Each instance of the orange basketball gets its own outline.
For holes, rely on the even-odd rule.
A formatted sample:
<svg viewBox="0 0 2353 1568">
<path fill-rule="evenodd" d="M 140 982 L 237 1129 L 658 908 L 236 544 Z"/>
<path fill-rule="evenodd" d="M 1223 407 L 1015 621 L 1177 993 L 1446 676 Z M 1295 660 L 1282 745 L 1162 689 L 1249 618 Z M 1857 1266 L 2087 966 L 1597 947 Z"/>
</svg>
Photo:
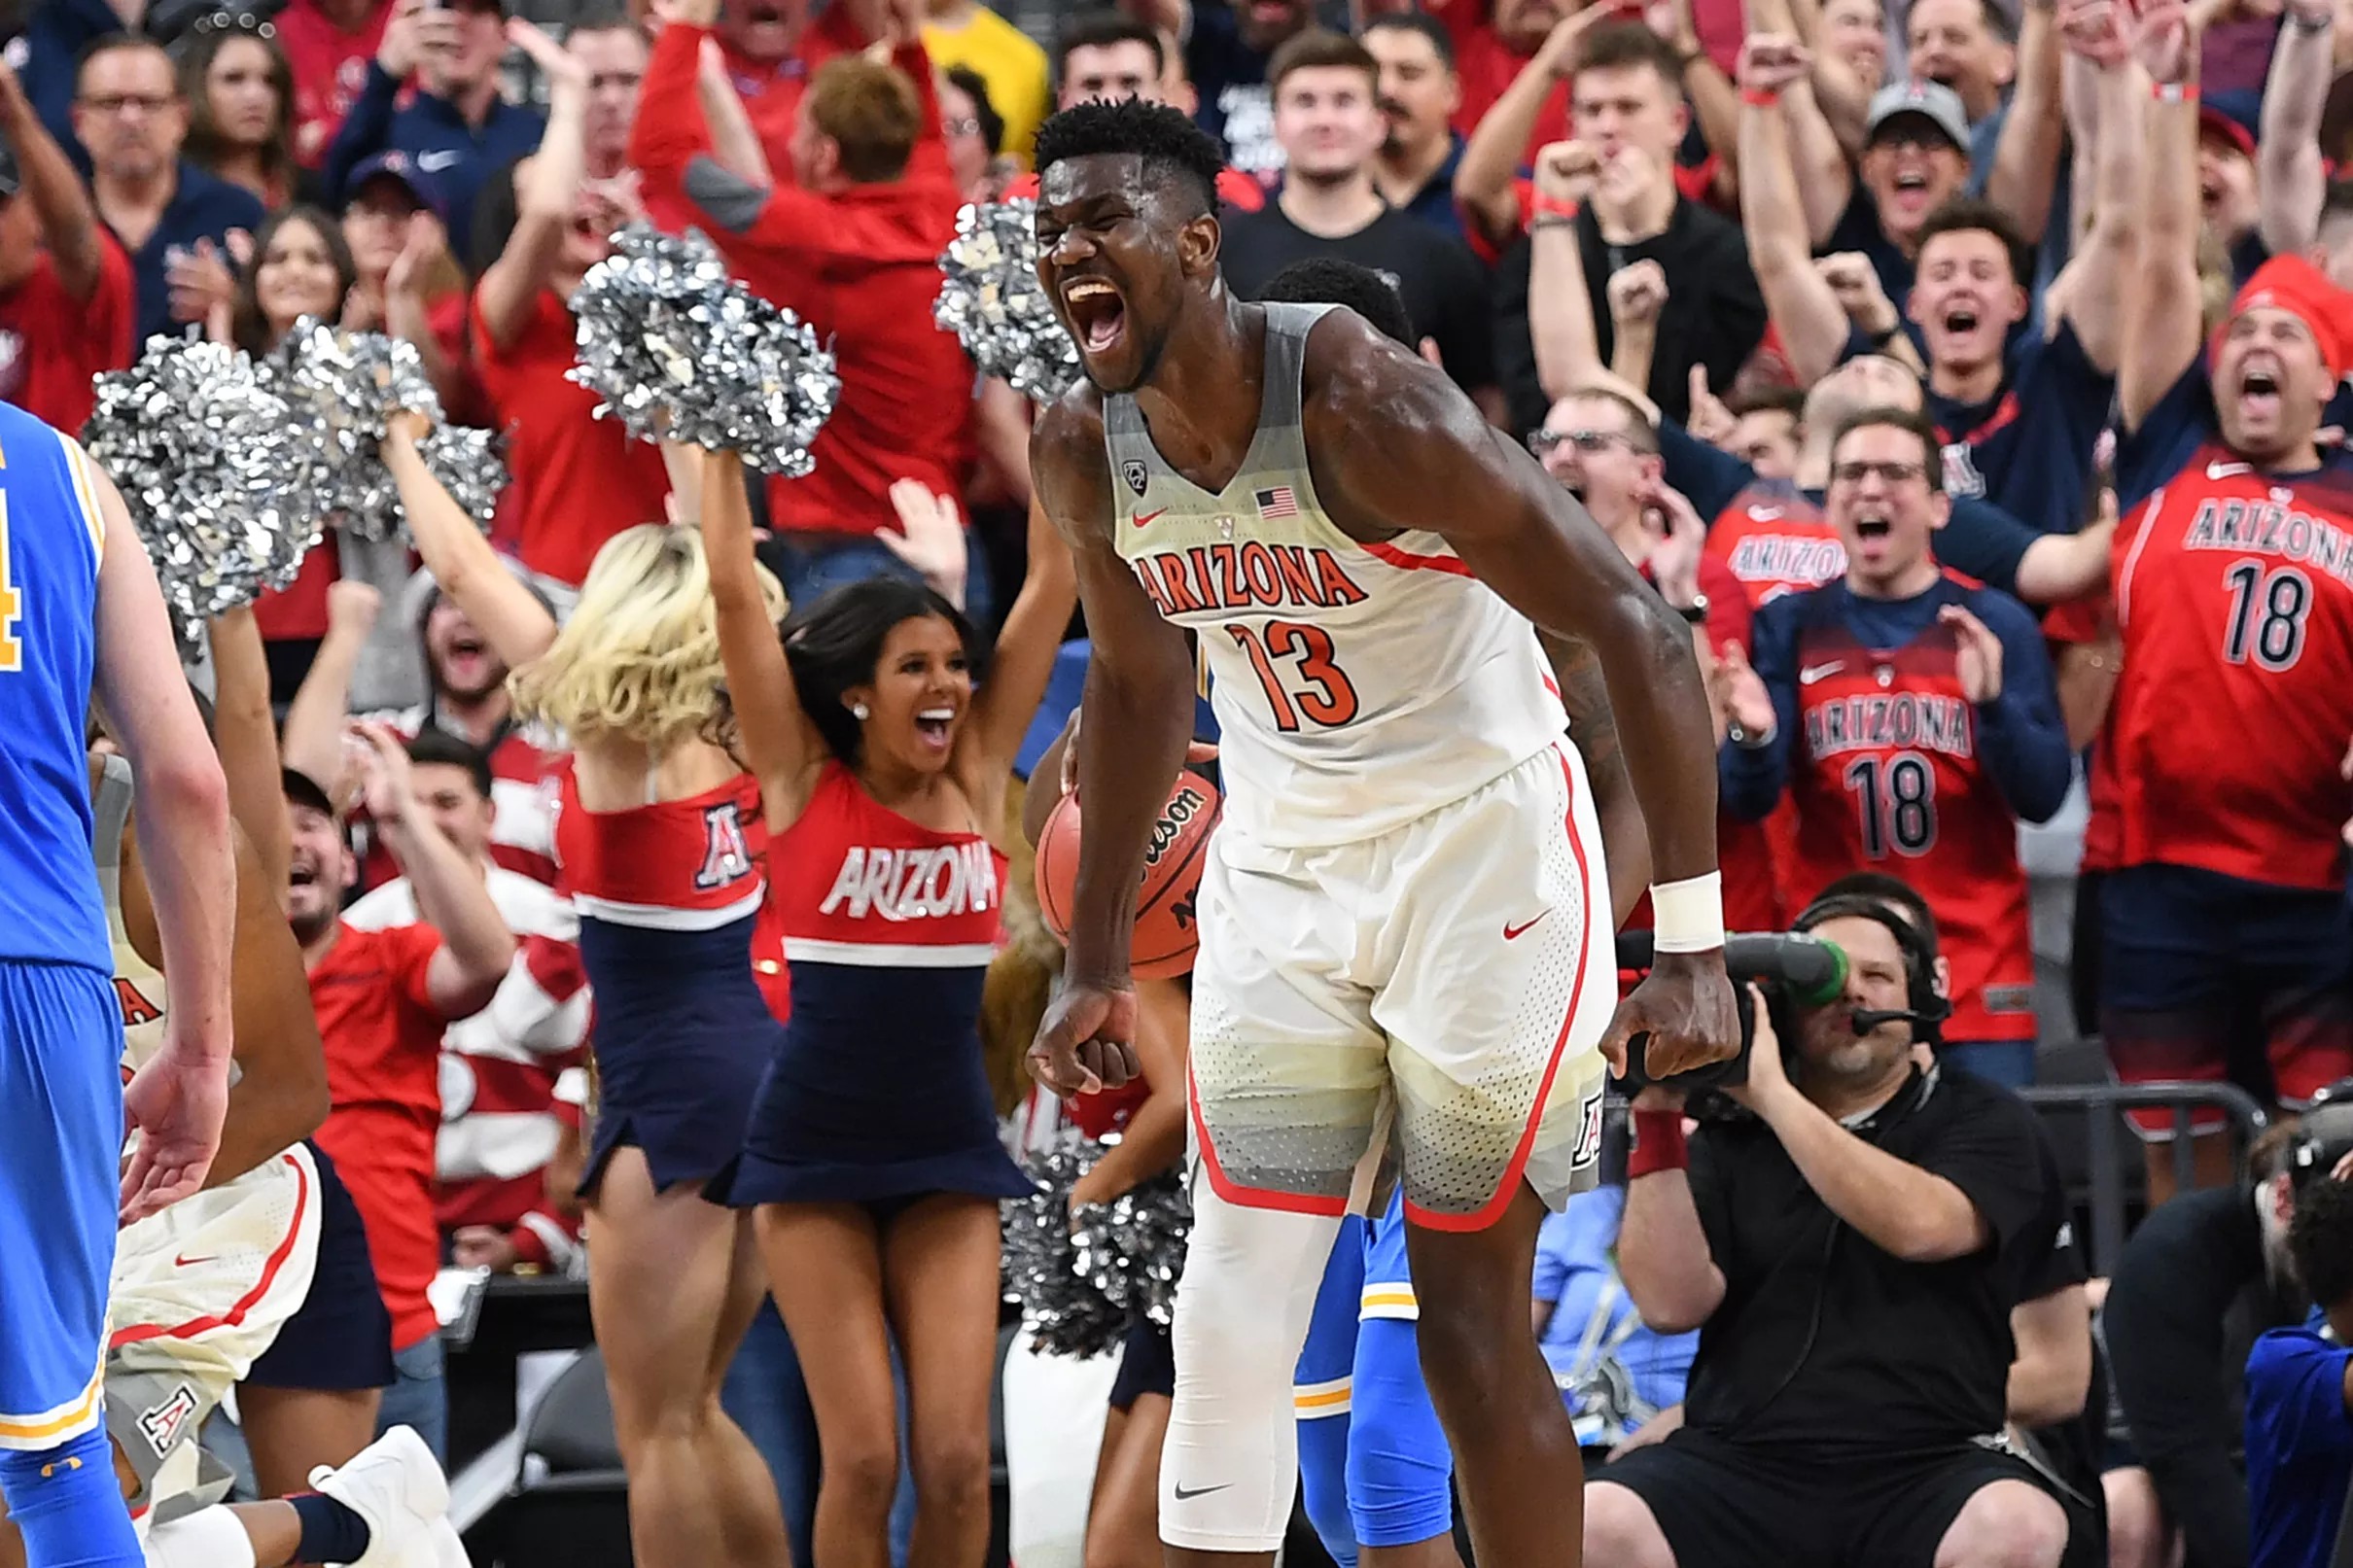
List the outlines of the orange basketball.
<svg viewBox="0 0 2353 1568">
<path fill-rule="evenodd" d="M 1138 900 L 1131 958 L 1132 973 L 1139 978 L 1169 979 L 1190 972 L 1198 944 L 1195 900 L 1206 863 L 1206 846 L 1221 812 L 1221 798 L 1216 788 L 1199 774 L 1183 771 L 1151 829 Z M 1068 940 L 1080 843 L 1080 813 L 1075 792 L 1058 802 L 1041 832 L 1036 854 L 1036 887 L 1045 924 L 1062 940 Z"/>
</svg>

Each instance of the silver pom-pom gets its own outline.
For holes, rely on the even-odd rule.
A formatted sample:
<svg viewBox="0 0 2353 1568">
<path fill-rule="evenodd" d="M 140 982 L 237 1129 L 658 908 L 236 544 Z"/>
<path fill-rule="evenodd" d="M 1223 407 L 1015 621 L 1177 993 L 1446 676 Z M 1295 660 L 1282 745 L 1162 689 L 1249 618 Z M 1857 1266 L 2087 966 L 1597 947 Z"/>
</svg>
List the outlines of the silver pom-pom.
<svg viewBox="0 0 2353 1568">
<path fill-rule="evenodd" d="M 1036 401 L 1052 401 L 1073 384 L 1079 373 L 1078 349 L 1056 316 L 1036 272 L 1035 201 L 1028 198 L 966 205 L 958 217 L 958 234 L 938 260 L 944 280 L 933 310 L 937 325 L 956 334 L 982 373 L 1006 380 L 1019 392 Z"/>
<path fill-rule="evenodd" d="M 1036 1195 L 1002 1204 L 1002 1264 L 1005 1299 L 1017 1304 L 1040 1352 L 1083 1358 L 1110 1351 L 1123 1342 L 1131 1323 L 1139 1314 L 1165 1328 L 1169 1322 L 1191 1217 L 1183 1187 L 1174 1172 L 1150 1179 L 1109 1204 L 1086 1205 L 1073 1217 L 1068 1205 L 1071 1187 L 1105 1151 L 1096 1143 L 1043 1150 L 1025 1161 L 1023 1170 L 1040 1187 Z"/>
<path fill-rule="evenodd" d="M 264 588 L 283 588 L 294 579 L 303 556 L 319 537 L 318 462 L 309 428 L 247 355 L 224 345 L 157 336 L 131 367 L 95 378 L 96 407 L 82 436 L 90 455 L 119 487 L 184 638 L 213 616 L 253 602 Z"/>
<path fill-rule="evenodd" d="M 306 319 L 292 331 L 268 361 L 288 401 L 311 420 L 324 456 L 326 475 L 319 501 L 337 526 L 362 539 L 380 541 L 404 536 L 405 521 L 395 483 L 379 455 L 390 415 L 404 410 L 422 414 L 439 426 L 443 410 L 414 344 L 379 333 L 348 333 Z M 439 432 L 424 447 L 428 466 L 476 522 L 486 529 L 506 476 L 494 442 L 476 433 Z"/>
<path fill-rule="evenodd" d="M 812 470 L 811 444 L 833 409 L 841 386 L 834 357 L 793 312 L 754 294 L 732 278 L 708 239 L 695 230 L 676 237 L 638 223 L 613 235 L 614 254 L 588 271 L 571 301 L 577 321 L 577 366 L 568 376 L 595 393 L 635 436 L 738 452 L 755 469 L 798 478 Z"/>
</svg>

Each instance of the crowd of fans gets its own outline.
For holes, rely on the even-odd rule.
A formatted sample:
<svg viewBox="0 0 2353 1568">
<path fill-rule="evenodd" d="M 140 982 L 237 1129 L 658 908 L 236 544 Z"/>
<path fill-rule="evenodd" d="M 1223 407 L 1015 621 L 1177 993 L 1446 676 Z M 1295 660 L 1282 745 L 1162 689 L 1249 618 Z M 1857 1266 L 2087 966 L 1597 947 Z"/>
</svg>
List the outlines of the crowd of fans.
<svg viewBox="0 0 2353 1568">
<path fill-rule="evenodd" d="M 435 1269 L 577 1272 L 588 991 L 554 858 L 559 737 L 516 713 L 508 676 L 542 651 L 609 539 L 683 509 L 684 478 L 573 384 L 571 293 L 627 222 L 703 229 L 749 287 L 798 311 L 838 357 L 842 391 L 808 475 L 752 487 L 759 558 L 795 606 L 877 575 L 924 582 L 993 630 L 1036 565 L 1024 399 L 974 369 L 930 309 L 962 204 L 1034 194 L 1030 142 L 1056 106 L 1123 95 L 1177 105 L 1224 141 L 1224 276 L 1245 298 L 1304 259 L 1355 261 L 1394 286 L 1424 354 L 1573 496 L 1693 627 L 1722 743 L 1720 833 L 1730 925 L 1780 930 L 1841 880 L 1877 872 L 1934 961 L 1883 931 L 1844 932 L 1915 1004 L 1933 968 L 1942 1062 L 1976 1085 L 2029 1086 L 2053 1035 L 2097 1036 L 2122 1082 L 2228 1084 L 2292 1114 L 2353 1074 L 2353 936 L 2343 878 L 2353 789 L 2353 496 L 2341 456 L 2353 326 L 2353 17 L 2337 0 L 1660 0 L 1144 1 L 1067 17 L 1047 49 L 974 0 L 663 0 L 535 25 L 489 0 L 293 0 L 248 13 L 148 0 L 38 0 L 0 58 L 0 396 L 71 432 L 150 333 L 197 334 L 265 353 L 306 317 L 412 342 L 452 420 L 501 432 L 511 475 L 484 551 L 413 457 L 389 450 L 413 537 L 386 545 L 329 530 L 291 587 L 214 626 L 207 682 L 276 714 L 293 832 L 290 905 L 317 994 L 334 1107 L 321 1134 L 367 1224 L 399 1376 L 385 1413 L 439 1434 Z M 2108 1284 L 2068 1264 L 2052 1163 L 1999 1092 L 1870 1098 L 1925 1063 L 1888 1055 L 1807 1098 L 1919 1179 L 1910 1215 L 1874 1212 L 1800 1150 L 1759 1088 L 1745 1131 L 1693 1130 L 1686 1194 L 1656 1098 L 1629 1189 L 1556 1221 L 1539 1270 L 1535 1322 L 1595 1454 L 1672 1429 L 1691 1370 L 1690 1434 L 1595 1493 L 1597 1561 L 1712 1563 L 1774 1529 L 1791 1560 L 2166 1563 L 2325 1562 L 2353 1454 L 2340 1353 L 2320 1335 L 2225 1352 L 2224 1316 L 2334 1326 L 2353 1312 L 2353 1226 L 2317 1134 L 2278 1134 L 2244 1168 L 2202 1119 L 2187 1195 L 2152 1114 L 2148 1223 Z M 1922 1550 L 1892 1520 L 1922 1508 L 1903 1472 L 1806 1504 L 1861 1454 L 1955 1433 L 2032 1456 L 2049 1511 L 2008 1495 Z M 2089 781 L 2067 1020 L 2038 1015 L 2019 826 L 2061 817 Z M 988 1031 L 1002 1114 L 1020 1104 L 1021 1008 L 992 994 Z M 783 939 L 763 923 L 754 968 L 781 1005 Z M 764 1443 L 780 1481 L 815 1468 L 806 1437 Z M 1949 1317 L 1878 1355 L 1890 1315 Z M 1024 774 L 1075 695 L 1055 680 Z M 791 1379 L 787 1368 L 728 1384 L 748 1407 Z M 1008 959 L 1050 959 L 1017 911 Z M 2089 1310 L 2103 1298 L 2107 1342 L 2094 1382 Z M 2108 1358 L 2129 1438 L 2105 1433 Z M 1870 1389 L 1905 1388 L 1900 1433 Z"/>
</svg>

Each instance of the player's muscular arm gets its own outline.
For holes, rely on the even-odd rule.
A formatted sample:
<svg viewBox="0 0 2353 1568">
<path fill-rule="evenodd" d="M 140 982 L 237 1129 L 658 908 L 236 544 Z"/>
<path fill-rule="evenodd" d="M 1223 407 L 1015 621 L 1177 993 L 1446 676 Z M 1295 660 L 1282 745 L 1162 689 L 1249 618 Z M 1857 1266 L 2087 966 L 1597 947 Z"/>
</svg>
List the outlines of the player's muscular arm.
<svg viewBox="0 0 2353 1568">
<path fill-rule="evenodd" d="M 1116 553 L 1112 532 L 1116 519 L 1099 407 L 1083 388 L 1043 412 L 1031 438 L 1036 494 L 1071 548 L 1091 640 L 1091 654 L 1081 712 L 1078 776 L 1087 815 L 1075 888 L 1066 973 L 1070 986 L 1048 1012 L 1032 1063 L 1051 1089 L 1064 1094 L 1096 1087 L 1105 1080 L 1080 1048 L 1095 1042 L 1122 1047 L 1106 1064 L 1112 1085 L 1133 1075 L 1134 996 L 1127 973 L 1135 902 L 1149 827 L 1182 762 L 1192 720 L 1193 665 L 1181 630 L 1162 619 Z"/>
<path fill-rule="evenodd" d="M 1419 527 L 1437 531 L 1474 574 L 1543 631 L 1583 641 L 1594 648 L 1619 719 L 1628 776 L 1644 803 L 1652 874 L 1661 888 L 1714 876 L 1716 866 L 1712 712 L 1686 627 L 1596 523 L 1521 447 L 1496 432 L 1442 374 L 1348 313 L 1324 317 L 1309 335 L 1303 379 L 1306 436 L 1318 496 L 1340 526 L 1368 541 Z M 1679 951 L 1666 941 L 1668 915 L 1662 914 L 1661 962 L 1624 1002 L 1599 1047 L 1621 1066 L 1633 1040 L 1647 1036 L 1647 1070 L 1662 1076 L 1729 1057 L 1738 1047 L 1738 1027 L 1721 955 L 1720 893 L 1704 882 L 1676 895 L 1715 907 L 1693 923 L 1713 926 L 1711 947 Z"/>
<path fill-rule="evenodd" d="M 230 1088 L 219 1152 L 203 1185 L 209 1189 L 234 1180 L 318 1129 L 331 1109 L 321 1042 L 299 950 L 272 890 L 277 886 L 241 825 L 231 828 L 236 869 L 236 909 L 232 955 L 231 1014 L 232 1054 L 241 1074 Z M 160 943 L 138 852 L 135 829 L 126 825 L 123 841 L 122 902 L 125 930 L 139 956 L 160 968 Z"/>
<path fill-rule="evenodd" d="M 1604 859 L 1612 894 L 1614 925 L 1622 926 L 1639 902 L 1652 875 L 1646 824 L 1626 768 L 1617 723 L 1598 654 L 1587 643 L 1539 633 L 1571 722 L 1569 736 L 1583 756 L 1602 834 Z"/>
<path fill-rule="evenodd" d="M 1525 451 L 1493 430 L 1444 376 L 1349 315 L 1332 315 L 1317 325 L 1309 338 L 1307 428 L 1317 492 L 1342 525 L 1368 540 L 1422 527 L 1440 533 L 1477 575 L 1546 633 L 1582 642 L 1594 650 L 1619 719 L 1627 773 L 1646 804 L 1654 875 L 1666 882 L 1700 876 L 1715 870 L 1714 746 L 1707 700 L 1686 626 L 1644 582 L 1597 524 Z"/>
</svg>

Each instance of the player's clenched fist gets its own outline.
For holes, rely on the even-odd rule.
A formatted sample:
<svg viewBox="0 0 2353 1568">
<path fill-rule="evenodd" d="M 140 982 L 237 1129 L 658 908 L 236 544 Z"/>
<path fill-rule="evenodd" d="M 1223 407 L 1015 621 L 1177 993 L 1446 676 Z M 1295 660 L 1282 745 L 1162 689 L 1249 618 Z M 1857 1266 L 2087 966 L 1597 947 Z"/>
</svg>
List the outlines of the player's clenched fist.
<svg viewBox="0 0 2353 1568">
<path fill-rule="evenodd" d="M 1644 1076 L 1655 1080 L 1735 1057 L 1738 1050 L 1739 1032 L 1734 995 L 1720 948 L 1705 953 L 1655 954 L 1651 972 L 1622 1000 L 1599 1046 L 1617 1075 L 1624 1076 L 1630 1044 L 1638 1037 L 1647 1037 L 1644 1053 Z"/>
<path fill-rule="evenodd" d="M 1028 1059 L 1033 1076 L 1059 1096 L 1070 1096 L 1117 1088 L 1141 1075 L 1133 1042 L 1137 1020 L 1136 996 L 1131 989 L 1093 985 L 1071 985 L 1050 1002 Z"/>
</svg>

